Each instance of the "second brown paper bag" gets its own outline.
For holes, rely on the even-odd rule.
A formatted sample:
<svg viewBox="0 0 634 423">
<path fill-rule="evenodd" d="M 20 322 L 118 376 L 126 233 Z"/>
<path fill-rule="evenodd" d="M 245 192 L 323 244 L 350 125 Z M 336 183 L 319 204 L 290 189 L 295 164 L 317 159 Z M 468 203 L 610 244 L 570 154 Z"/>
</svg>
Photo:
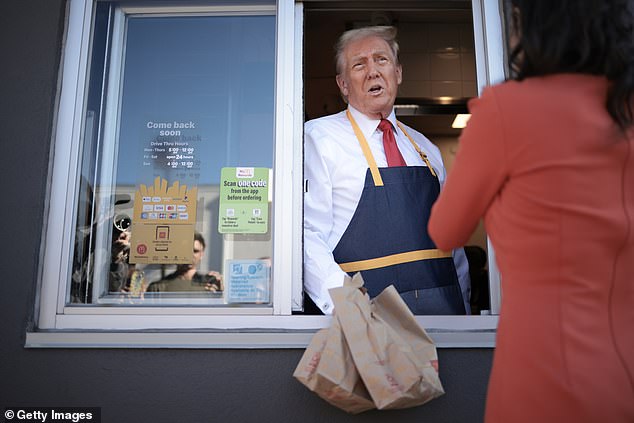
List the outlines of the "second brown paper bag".
<svg viewBox="0 0 634 423">
<path fill-rule="evenodd" d="M 349 413 L 356 414 L 371 409 L 376 408 L 358 373 L 346 342 L 337 316 L 333 316 L 330 328 L 320 330 L 315 334 L 303 355 L 293 375 L 297 379 L 312 391 L 331 404 Z"/>
</svg>

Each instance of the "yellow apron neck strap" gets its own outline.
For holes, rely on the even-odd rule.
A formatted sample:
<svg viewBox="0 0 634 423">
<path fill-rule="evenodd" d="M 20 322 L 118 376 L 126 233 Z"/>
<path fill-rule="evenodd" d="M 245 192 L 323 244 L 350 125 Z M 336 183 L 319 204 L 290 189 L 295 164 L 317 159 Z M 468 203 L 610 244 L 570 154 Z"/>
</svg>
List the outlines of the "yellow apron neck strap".
<svg viewBox="0 0 634 423">
<path fill-rule="evenodd" d="M 352 115 L 348 109 L 346 112 L 348 118 L 352 125 L 355 134 L 359 142 L 371 172 L 375 186 L 382 186 L 384 185 L 379 171 L 368 144 L 366 139 Z"/>
<path fill-rule="evenodd" d="M 345 111 L 348 118 L 352 125 L 355 134 L 359 142 L 369 167 L 372 175 L 375 186 L 382 186 L 384 185 L 379 171 L 366 139 L 352 115 L 349 109 Z M 407 132 L 401 122 L 397 121 L 399 127 L 407 137 L 434 177 L 438 177 L 426 155 L 418 146 L 418 145 Z"/>
<path fill-rule="evenodd" d="M 400 121 L 396 121 L 399 127 L 407 137 L 410 141 L 413 146 L 418 153 L 421 158 L 429 169 L 431 173 L 434 177 L 438 177 L 434 170 L 429 161 L 426 154 L 422 152 L 417 143 L 412 139 L 405 129 L 404 125 L 402 125 Z"/>
</svg>

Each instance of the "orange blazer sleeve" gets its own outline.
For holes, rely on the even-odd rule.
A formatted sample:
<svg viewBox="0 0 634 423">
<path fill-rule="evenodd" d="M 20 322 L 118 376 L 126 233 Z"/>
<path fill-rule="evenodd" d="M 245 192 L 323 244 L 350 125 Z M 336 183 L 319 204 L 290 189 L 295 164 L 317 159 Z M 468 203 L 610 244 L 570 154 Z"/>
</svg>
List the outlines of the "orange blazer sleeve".
<svg viewBox="0 0 634 423">
<path fill-rule="evenodd" d="M 428 226 L 429 234 L 439 249 L 448 250 L 464 245 L 475 229 L 480 219 L 486 212 L 489 206 L 502 192 L 508 174 L 504 142 L 504 123 L 493 88 L 487 88 L 479 98 L 469 101 L 469 109 L 472 115 L 459 140 L 459 146 L 455 161 L 437 201 L 433 206 Z"/>
</svg>

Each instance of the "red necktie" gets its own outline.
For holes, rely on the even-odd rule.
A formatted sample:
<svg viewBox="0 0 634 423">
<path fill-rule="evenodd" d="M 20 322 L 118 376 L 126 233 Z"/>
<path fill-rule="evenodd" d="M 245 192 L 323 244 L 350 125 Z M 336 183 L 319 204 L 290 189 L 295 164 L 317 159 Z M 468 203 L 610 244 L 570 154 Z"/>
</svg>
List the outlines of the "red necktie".
<svg viewBox="0 0 634 423">
<path fill-rule="evenodd" d="M 390 121 L 386 119 L 382 119 L 377 127 L 383 132 L 383 143 L 386 157 L 387 161 L 389 167 L 396 166 L 406 166 L 406 163 L 401 154 L 398 148 L 394 134 L 392 125 Z"/>
</svg>

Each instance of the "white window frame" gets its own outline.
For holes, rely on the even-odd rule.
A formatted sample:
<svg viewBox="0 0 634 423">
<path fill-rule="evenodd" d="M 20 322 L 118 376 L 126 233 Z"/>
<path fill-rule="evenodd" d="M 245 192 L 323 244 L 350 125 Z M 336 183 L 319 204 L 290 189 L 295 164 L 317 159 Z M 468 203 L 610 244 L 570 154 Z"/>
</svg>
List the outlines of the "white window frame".
<svg viewBox="0 0 634 423">
<path fill-rule="evenodd" d="M 503 6 L 501 1 L 491 0 L 472 0 L 474 31 L 475 35 L 474 40 L 476 56 L 476 71 L 478 91 L 480 95 L 485 87 L 502 82 L 506 79 L 505 64 L 505 48 L 503 32 Z M 499 315 L 501 304 L 501 280 L 494 249 L 488 237 L 487 239 L 488 262 L 489 272 L 490 307 L 492 315 Z"/>
<path fill-rule="evenodd" d="M 274 179 L 282 182 L 274 188 L 273 287 L 273 305 L 269 315 L 262 315 L 262 308 L 220 308 L 172 307 L 132 308 L 93 306 L 68 307 L 60 298 L 65 298 L 66 280 L 72 260 L 72 231 L 75 214 L 76 171 L 78 167 L 90 39 L 94 1 L 69 0 L 67 28 L 60 72 L 60 90 L 53 142 L 47 216 L 42 244 L 42 256 L 36 312 L 37 329 L 27 332 L 26 347 L 116 347 L 251 348 L 305 348 L 316 330 L 329 326 L 331 317 L 291 315 L 291 311 L 301 304 L 302 265 L 303 143 L 302 59 L 303 5 L 292 0 L 278 0 L 275 8 L 277 25 L 276 44 L 275 133 Z M 479 88 L 504 79 L 504 70 L 501 7 L 496 0 L 472 0 L 475 32 L 476 62 Z M 439 347 L 494 347 L 498 319 L 496 315 L 483 316 L 417 316 L 417 320 L 429 333 Z M 493 254 L 489 248 L 491 291 L 499 297 L 499 277 Z M 183 13 L 183 6 L 150 10 L 166 13 Z M 499 302 L 492 301 L 493 315 L 499 310 Z M 213 11 L 214 5 L 195 9 Z"/>
</svg>

